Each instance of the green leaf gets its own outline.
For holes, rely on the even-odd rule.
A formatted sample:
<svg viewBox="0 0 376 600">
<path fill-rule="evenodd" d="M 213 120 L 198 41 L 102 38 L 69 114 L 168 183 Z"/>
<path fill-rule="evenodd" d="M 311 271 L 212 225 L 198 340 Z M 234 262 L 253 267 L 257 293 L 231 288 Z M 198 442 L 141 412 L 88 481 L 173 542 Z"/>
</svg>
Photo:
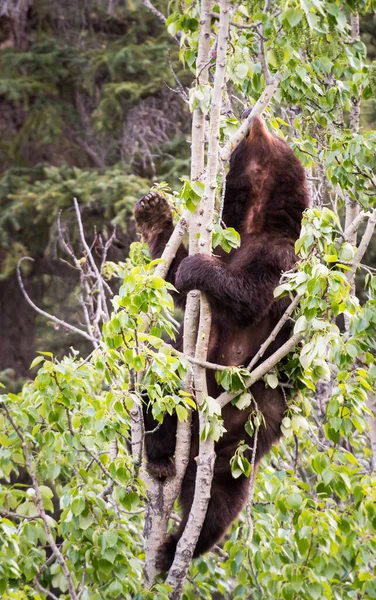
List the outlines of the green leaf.
<svg viewBox="0 0 376 600">
<path fill-rule="evenodd" d="M 86 516 L 80 515 L 79 520 L 79 524 L 81 529 L 86 530 L 93 524 L 94 520 L 91 514 L 89 514 Z"/>
<path fill-rule="evenodd" d="M 270 388 L 274 389 L 278 387 L 279 384 L 277 376 L 273 373 L 271 374 L 267 374 L 265 378 L 267 383 L 268 384 Z"/>
<path fill-rule="evenodd" d="M 85 498 L 82 496 L 79 497 L 74 499 L 71 506 L 72 513 L 76 516 L 80 515 L 85 509 L 86 505 Z"/>
<path fill-rule="evenodd" d="M 45 360 L 46 359 L 42 356 L 37 356 L 32 362 L 29 368 L 30 370 L 32 369 L 39 364 Z"/>
<path fill-rule="evenodd" d="M 295 509 L 299 509 L 301 505 L 303 500 L 301 495 L 297 493 L 295 493 L 289 495 L 286 500 L 286 505 L 288 508 Z"/>
<path fill-rule="evenodd" d="M 291 27 L 294 27 L 302 20 L 303 14 L 302 10 L 290 8 L 292 9 L 288 9 L 284 15 L 284 18 L 287 20 Z"/>
<path fill-rule="evenodd" d="M 250 406 L 252 402 L 253 397 L 252 394 L 248 393 L 241 394 L 241 396 L 237 399 L 235 404 L 238 409 L 242 410 Z"/>
<path fill-rule="evenodd" d="M 179 404 L 176 407 L 176 411 L 178 418 L 179 421 L 186 421 L 188 417 L 188 413 L 187 409 L 183 406 Z"/>
</svg>

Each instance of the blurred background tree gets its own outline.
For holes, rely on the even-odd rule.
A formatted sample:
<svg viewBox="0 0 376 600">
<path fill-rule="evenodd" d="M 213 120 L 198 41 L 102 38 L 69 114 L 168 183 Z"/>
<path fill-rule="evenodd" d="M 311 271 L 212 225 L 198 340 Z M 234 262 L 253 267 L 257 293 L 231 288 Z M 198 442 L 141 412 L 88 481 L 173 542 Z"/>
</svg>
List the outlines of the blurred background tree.
<svg viewBox="0 0 376 600">
<path fill-rule="evenodd" d="M 138 2 L 119 2 L 115 0 L 68 0 L 62 3 L 57 0 L 1 0 L 0 5 L 0 326 L 1 333 L 0 370 L 3 381 L 18 387 L 17 379 L 26 377 L 36 350 L 49 348 L 59 357 L 72 344 L 85 351 L 81 339 L 53 327 L 27 305 L 19 289 L 15 271 L 19 258 L 26 255 L 35 259 L 24 273 L 26 288 L 37 305 L 75 324 L 80 319 L 76 295 L 77 273 L 62 262 L 56 226 L 58 214 L 62 209 L 62 224 L 73 245 L 77 240 L 72 200 L 75 196 L 84 210 L 84 220 L 88 238 L 93 240 L 94 227 L 106 239 L 116 223 L 116 241 L 108 257 L 113 260 L 123 259 L 128 253 L 129 245 L 136 237 L 132 216 L 134 202 L 148 190 L 153 180 L 167 179 L 172 185 L 187 168 L 189 146 L 185 138 L 190 127 L 184 102 L 172 89 L 176 84 L 169 63 L 173 63 L 180 69 L 177 59 L 178 48 L 165 31 L 163 25 Z M 188 75 L 180 74 L 184 83 Z"/>
<path fill-rule="evenodd" d="M 71 566 L 78 587 L 87 586 L 81 598 L 158 598 L 142 589 L 144 487 L 138 479 L 138 469 L 126 449 L 132 401 L 123 410 L 124 387 L 112 383 L 110 369 L 118 366 L 119 310 L 104 331 L 105 349 L 82 363 L 72 345 L 85 356 L 93 349 L 83 340 L 39 316 L 28 305 L 18 287 L 16 269 L 19 258 L 28 255 L 35 261 L 22 263 L 25 288 L 38 306 L 84 329 L 78 294 L 79 271 L 63 262 L 64 254 L 56 225 L 60 210 L 62 232 L 84 262 L 72 200 L 77 196 L 93 256 L 99 261 L 98 234 L 108 241 L 116 224 L 116 240 L 108 257 L 112 262 L 124 259 L 136 234 L 132 217 L 134 202 L 156 181 L 166 181 L 177 189 L 179 176 L 188 174 L 190 116 L 180 95 L 169 89 L 179 87 L 169 63 L 184 86 L 190 83 L 189 70 L 178 66 L 178 46 L 155 16 L 147 13 L 142 4 L 113 0 L 0 0 L 0 377 L 6 384 L 6 392 L 21 388 L 36 350 L 51 351 L 46 361 L 41 355 L 33 363 L 40 368 L 34 382 L 27 383 L 20 394 L 3 396 L 0 418 L 0 473 L 0 505 L 4 506 L 0 534 L 0 597 L 23 599 L 40 597 L 39 581 L 61 597 L 68 585 L 53 551 L 39 518 L 35 516 L 31 482 L 21 441 L 8 416 L 20 427 L 34 453 L 32 459 L 39 480 L 44 507 L 57 517 L 53 532 Z M 253 543 L 255 575 L 248 567 L 242 533 L 244 516 L 235 524 L 224 545 L 193 563 L 185 598 L 336 598 L 375 598 L 375 506 L 374 463 L 364 417 L 365 397 L 372 388 L 364 376 L 374 375 L 374 287 L 369 285 L 368 311 L 355 320 L 354 331 L 338 345 L 339 376 L 328 376 L 326 358 L 302 371 L 296 355 L 286 365 L 294 379 L 303 374 L 299 388 L 302 401 L 283 423 L 290 432 L 259 470 L 252 507 L 254 527 Z M 351 150 L 355 168 L 364 159 L 367 176 L 374 163 L 373 141 L 362 135 L 360 152 L 347 130 L 339 130 L 339 140 L 324 149 L 324 160 L 316 164 L 331 109 L 317 82 L 321 76 L 330 99 L 329 69 L 344 70 L 348 60 L 364 53 L 361 44 L 347 54 L 340 49 L 341 31 L 332 26 L 337 4 L 313 0 L 309 22 L 285 1 L 268 34 L 281 25 L 282 38 L 271 38 L 273 69 L 289 62 L 290 80 L 283 83 L 281 109 L 291 102 L 288 120 L 299 125 L 295 150 L 302 159 L 328 169 L 332 186 L 339 172 L 342 190 L 347 191 L 354 171 L 344 155 Z M 252 61 L 242 54 L 245 38 L 231 46 L 231 69 L 245 100 L 255 100 L 262 88 L 257 42 L 249 33 Z M 171 28 L 183 35 L 188 20 L 189 44 L 181 56 L 192 67 L 197 24 L 195 3 L 161 4 L 156 3 L 166 16 L 172 11 Z M 362 98 L 361 135 L 375 125 L 376 72 L 373 66 Z M 376 19 L 367 13 L 360 24 L 370 63 L 375 58 Z M 155 363 L 156 382 L 168 383 L 175 376 L 176 356 Z M 304 35 L 321 61 L 308 77 L 309 60 L 294 57 L 297 48 L 305 52 Z M 146 276 L 135 290 L 122 292 L 138 310 Z M 343 78 L 358 86 L 361 61 L 345 71 Z M 236 4 L 238 13 L 259 11 L 262 0 Z M 143 355 L 127 353 L 126 372 L 142 365 Z M 348 123 L 351 87 L 339 97 L 338 107 L 344 106 Z M 340 7 L 347 16 L 363 3 L 351 0 Z M 307 342 L 322 341 L 319 331 L 307 326 Z M 364 261 L 375 268 L 375 241 Z M 357 177 L 358 189 L 373 198 L 368 186 Z M 320 239 L 332 239 L 324 220 Z M 151 299 L 160 301 L 162 291 L 149 289 Z M 367 369 L 357 368 L 366 347 Z M 313 382 L 323 374 L 328 377 L 314 390 Z M 327 20 L 330 34 L 320 29 L 321 21 Z M 319 178 L 325 192 L 325 170 Z"/>
<path fill-rule="evenodd" d="M 61 209 L 63 227 L 73 245 L 78 243 L 72 201 L 75 196 L 84 210 L 83 218 L 89 240 L 94 240 L 94 229 L 107 239 L 116 223 L 116 241 L 109 254 L 109 260 L 121 260 L 128 254 L 129 245 L 136 237 L 132 214 L 135 201 L 148 190 L 152 181 L 165 180 L 176 187 L 179 177 L 188 171 L 190 116 L 181 95 L 173 91 L 177 86 L 171 64 L 182 84 L 189 84 L 190 74 L 178 61 L 179 47 L 167 33 L 163 24 L 138 1 L 99 0 L 67 1 L 62 3 L 57 0 L 0 0 L 0 332 L 0 379 L 15 390 L 29 373 L 29 366 L 38 349 L 48 349 L 60 358 L 71 344 L 85 352 L 85 341 L 52 325 L 28 306 L 19 289 L 15 269 L 20 256 L 31 256 L 34 260 L 24 272 L 26 289 L 38 306 L 76 325 L 81 317 L 77 297 L 77 273 L 62 262 L 56 222 Z M 361 20 L 361 32 L 371 62 L 376 54 L 376 18 L 368 15 Z M 364 125 L 375 123 L 375 101 L 371 99 L 362 103 L 362 120 Z M 160 9 L 167 15 L 168 9 L 160 2 Z M 372 246 L 368 252 L 376 256 L 376 251 Z"/>
</svg>

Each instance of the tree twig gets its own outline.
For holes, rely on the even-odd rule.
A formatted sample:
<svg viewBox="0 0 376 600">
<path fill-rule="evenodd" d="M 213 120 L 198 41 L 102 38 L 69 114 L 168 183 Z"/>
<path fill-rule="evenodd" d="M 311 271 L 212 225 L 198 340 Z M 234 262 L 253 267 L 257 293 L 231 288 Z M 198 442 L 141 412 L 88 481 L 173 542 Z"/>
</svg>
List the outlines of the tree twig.
<svg viewBox="0 0 376 600">
<path fill-rule="evenodd" d="M 73 199 L 78 225 L 79 227 L 80 238 L 83 245 L 87 254 L 87 258 L 89 261 L 96 276 L 97 284 L 101 298 L 102 302 L 102 306 L 105 316 L 108 321 L 109 315 L 107 307 L 107 301 L 106 296 L 104 290 L 104 284 L 102 276 L 94 260 L 91 250 L 87 244 L 82 223 L 80 209 L 76 198 Z"/>
<path fill-rule="evenodd" d="M 147 9 L 150 12 L 155 16 L 164 24 L 166 24 L 167 19 L 166 18 L 159 10 L 155 8 L 153 4 L 148 0 L 143 0 L 144 5 Z"/>
<path fill-rule="evenodd" d="M 174 260 L 176 253 L 182 242 L 188 227 L 188 221 L 190 213 L 187 209 L 186 211 L 184 211 L 175 228 L 169 240 L 166 245 L 161 257 L 161 262 L 156 266 L 155 274 L 163 278 L 166 278 L 168 272 L 172 262 Z"/>
<path fill-rule="evenodd" d="M 273 78 L 271 82 L 265 89 L 256 103 L 247 115 L 247 118 L 241 126 L 222 149 L 220 153 L 221 159 L 224 161 L 228 161 L 231 155 L 250 130 L 252 119 L 256 116 L 260 116 L 263 112 L 273 97 L 282 79 L 282 73 L 277 73 Z"/>
<path fill-rule="evenodd" d="M 54 594 L 53 593 L 42 586 L 36 577 L 35 576 L 33 580 L 36 586 L 39 590 L 41 592 L 44 594 L 45 594 L 53 600 L 59 600 L 59 598 Z"/>
<path fill-rule="evenodd" d="M 372 238 L 375 229 L 376 223 L 376 207 L 372 212 L 369 218 L 366 229 L 363 236 L 358 248 L 352 261 L 353 268 L 345 275 L 347 279 L 350 283 L 355 274 L 357 269 L 360 264 Z"/>
<path fill-rule="evenodd" d="M 27 293 L 23 284 L 22 278 L 20 270 L 20 266 L 23 260 L 28 260 L 34 262 L 34 260 L 30 257 L 23 257 L 18 261 L 17 270 L 17 275 L 20 288 L 25 298 L 28 303 L 36 312 L 49 319 L 53 321 L 62 327 L 71 330 L 87 339 L 94 344 L 99 342 L 92 336 L 91 336 L 84 331 L 54 316 L 39 308 L 30 298 Z"/>
<path fill-rule="evenodd" d="M 342 235 L 340 236 L 339 241 L 345 241 L 350 243 L 354 243 L 354 235 L 357 231 L 361 223 L 372 214 L 369 212 L 361 211 L 349 225 Z"/>
</svg>

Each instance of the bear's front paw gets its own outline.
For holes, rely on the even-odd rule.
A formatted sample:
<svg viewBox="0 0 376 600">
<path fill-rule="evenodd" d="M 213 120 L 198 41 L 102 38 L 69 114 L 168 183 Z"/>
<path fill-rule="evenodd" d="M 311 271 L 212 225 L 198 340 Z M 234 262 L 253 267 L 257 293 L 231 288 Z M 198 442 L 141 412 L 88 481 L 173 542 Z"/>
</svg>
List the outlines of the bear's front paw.
<svg viewBox="0 0 376 600">
<path fill-rule="evenodd" d="M 175 462 L 173 456 L 167 456 L 165 457 L 161 457 L 157 459 L 151 460 L 149 459 L 146 464 L 146 469 L 150 475 L 157 479 L 162 480 L 168 477 L 173 477 L 176 473 Z"/>
<path fill-rule="evenodd" d="M 153 228 L 157 225 L 161 225 L 172 224 L 172 215 L 170 207 L 166 199 L 156 193 L 149 193 L 141 198 L 136 204 L 134 213 L 137 225 L 141 228 L 145 228 L 145 225 Z"/>
<path fill-rule="evenodd" d="M 177 271 L 175 279 L 175 287 L 180 292 L 187 292 L 194 289 L 205 291 L 205 283 L 207 275 L 207 269 L 211 268 L 213 259 L 206 255 L 195 254 L 197 255 L 190 256 L 184 259 L 181 263 Z"/>
</svg>

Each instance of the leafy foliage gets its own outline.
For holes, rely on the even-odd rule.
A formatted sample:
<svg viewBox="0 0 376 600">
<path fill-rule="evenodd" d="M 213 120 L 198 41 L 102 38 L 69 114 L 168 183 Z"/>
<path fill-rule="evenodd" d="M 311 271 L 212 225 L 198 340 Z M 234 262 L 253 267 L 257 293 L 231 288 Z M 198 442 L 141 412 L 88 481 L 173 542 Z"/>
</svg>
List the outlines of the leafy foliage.
<svg viewBox="0 0 376 600">
<path fill-rule="evenodd" d="M 241 516 L 221 547 L 194 562 L 182 597 L 186 600 L 196 598 L 253 598 L 346 600 L 376 598 L 376 478 L 367 425 L 370 412 L 366 404 L 375 391 L 376 277 L 366 263 L 362 304 L 348 282 L 356 250 L 343 236 L 344 199 L 354 200 L 367 210 L 375 208 L 375 132 L 353 127 L 354 106 L 374 93 L 374 65 L 367 62 L 365 45 L 351 34 L 350 22 L 354 9 L 366 13 L 374 7 L 372 2 L 329 2 L 322 0 L 276 3 L 268 13 L 259 0 L 249 0 L 233 13 L 227 79 L 235 98 L 255 102 L 265 87 L 267 73 L 260 59 L 260 37 L 255 28 L 263 26 L 264 52 L 272 75 L 283 72 L 282 82 L 267 115 L 268 126 L 291 143 L 311 175 L 313 207 L 306 212 L 296 250 L 299 260 L 295 271 L 284 274 L 274 296 L 299 294 L 302 300 L 292 317 L 300 342 L 285 359 L 264 376 L 266 385 L 284 387 L 288 408 L 281 427 L 285 437 L 255 473 L 245 454 L 249 449 L 241 440 L 231 464 L 234 476 L 256 477 L 248 518 Z M 39 373 L 17 394 L 2 394 L 0 417 L 0 592 L 4 600 L 47 597 L 43 589 L 58 589 L 60 598 L 68 598 L 67 583 L 37 503 L 36 486 L 41 494 L 48 525 L 83 599 L 168 597 L 166 586 L 159 580 L 150 592 L 142 588 L 143 512 L 146 497 L 139 457 L 128 452 L 132 419 L 147 398 L 154 416 L 160 422 L 174 412 L 182 422 L 196 405 L 180 385 L 191 365 L 164 341 L 175 334 L 171 286 L 154 273 L 158 261 L 151 261 L 142 244 L 133 244 L 127 261 L 108 263 L 106 274 L 120 283 L 110 320 L 104 325 L 101 344 L 85 361 L 73 350 L 60 361 L 47 352 L 32 363 Z M 17 256 L 32 244 L 19 227 L 28 218 L 36 231 L 43 220 L 51 225 L 59 208 L 68 206 L 72 195 L 77 195 L 83 205 L 98 206 L 109 219 L 123 220 L 147 181 L 119 170 L 113 139 L 117 122 L 145 94 L 155 93 L 164 78 L 150 48 L 138 45 L 134 32 L 106 47 L 86 48 L 83 57 L 61 41 L 36 41 L 30 52 L 5 51 L 2 97 L 29 112 L 11 145 L 5 136 L 2 143 L 9 164 L 18 157 L 30 130 L 46 145 L 61 143 L 66 122 L 75 132 L 79 113 L 68 114 L 64 90 L 78 76 L 80 92 L 92 99 L 99 88 L 100 101 L 90 109 L 91 140 L 103 140 L 104 156 L 114 166 L 94 171 L 86 164 L 41 166 L 32 171 L 7 172 L 1 180 L 4 230 L 2 244 Z M 197 4 L 185 2 L 183 14 L 173 5 L 166 29 L 179 39 L 181 60 L 188 73 L 195 70 L 199 20 Z M 234 402 L 241 411 L 254 401 L 247 389 L 247 369 L 231 367 L 215 374 L 224 389 L 235 393 Z M 203 182 L 184 180 L 180 192 L 173 194 L 165 183 L 157 185 L 180 213 L 183 206 L 193 211 L 203 193 Z M 208 397 L 203 405 L 206 435 L 218 440 L 224 428 L 217 400 Z M 219 209 L 213 240 L 227 252 L 239 244 L 238 233 L 221 227 Z M 198 84 L 191 89 L 190 104 L 209 112 L 212 87 Z M 221 140 L 225 142 L 239 121 L 231 111 L 222 118 Z M 247 433 L 256 433 L 264 425 L 256 409 L 247 424 Z M 29 449 L 38 485 L 32 479 L 25 448 Z M 153 49 L 163 52 L 160 39 Z M 13 75 L 22 64 L 22 76 Z M 139 72 L 140 86 L 132 79 Z"/>
</svg>

